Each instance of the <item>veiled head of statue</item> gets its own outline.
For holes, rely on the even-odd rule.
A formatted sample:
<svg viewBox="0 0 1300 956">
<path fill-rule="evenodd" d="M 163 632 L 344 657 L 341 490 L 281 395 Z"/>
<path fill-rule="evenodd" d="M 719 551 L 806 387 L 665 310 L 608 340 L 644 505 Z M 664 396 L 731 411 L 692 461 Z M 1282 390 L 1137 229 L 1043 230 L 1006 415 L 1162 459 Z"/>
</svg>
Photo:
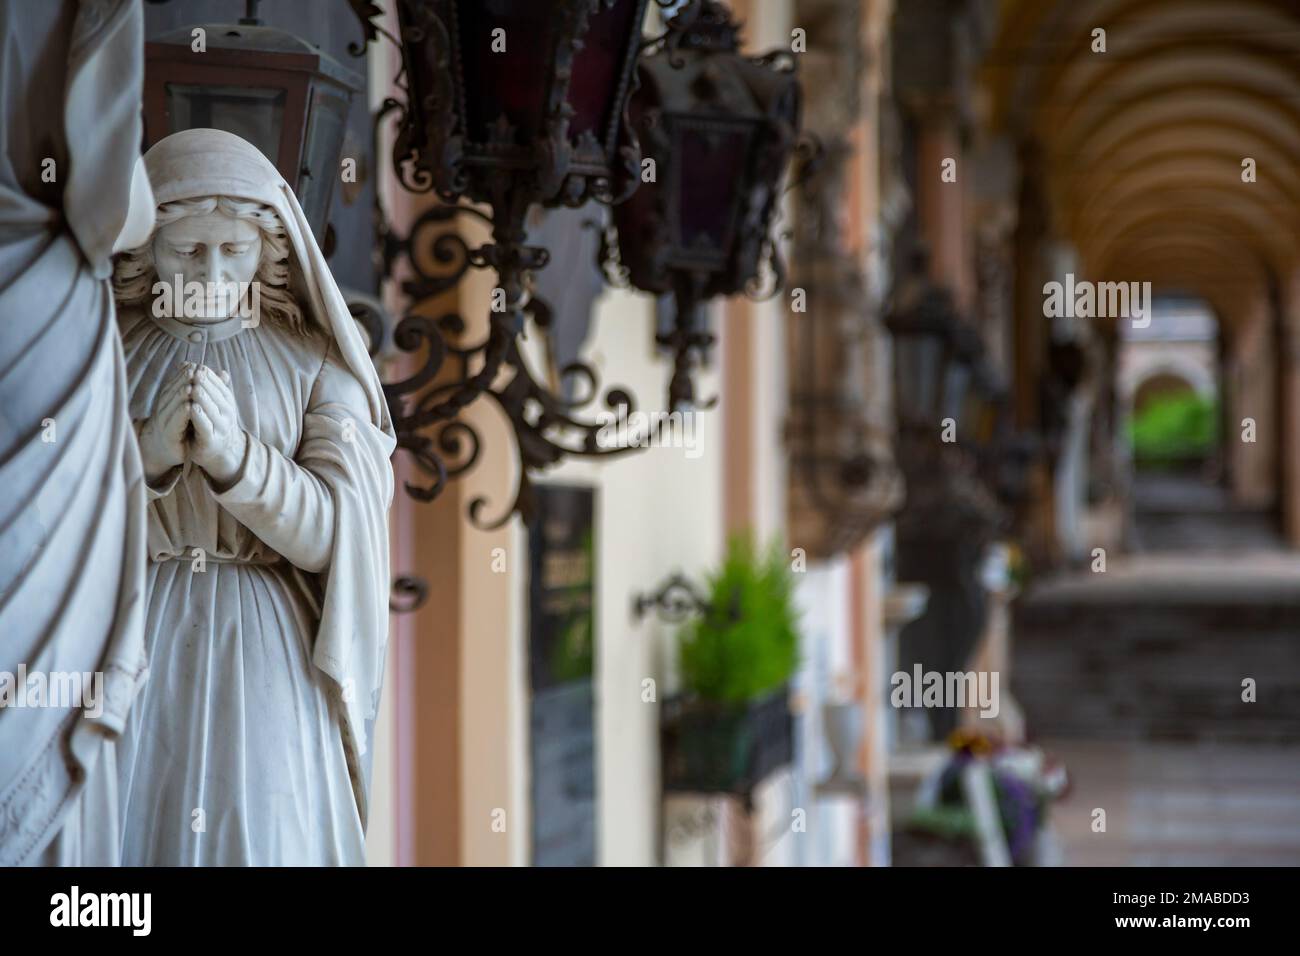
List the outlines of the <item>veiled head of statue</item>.
<svg viewBox="0 0 1300 956">
<path fill-rule="evenodd" d="M 258 315 L 273 327 L 332 338 L 344 362 L 366 391 L 373 423 L 391 434 L 387 405 L 363 334 L 336 283 L 293 190 L 273 164 L 255 145 L 227 131 L 195 128 L 174 133 L 156 142 L 142 160 L 158 207 L 157 225 L 146 243 L 119 256 L 115 263 L 114 288 L 119 304 L 149 306 L 159 281 L 174 285 L 178 274 L 184 282 L 251 283 L 259 298 Z M 196 320 L 218 321 L 228 316 L 235 301 L 243 317 L 245 301 L 227 296 L 224 302 L 198 308 Z M 256 334 L 260 323 L 248 323 L 244 331 Z"/>
<path fill-rule="evenodd" d="M 205 290 L 202 310 L 186 315 L 196 321 L 217 321 L 231 316 L 240 305 L 247 307 L 247 288 L 257 282 L 261 316 L 304 334 L 308 331 L 301 306 L 292 289 L 292 253 L 284 224 L 274 209 L 260 202 L 231 196 L 207 196 L 164 202 L 158 206 L 155 229 L 148 243 L 117 256 L 114 271 L 114 289 L 117 300 L 124 306 L 149 306 L 154 300 L 158 281 L 185 290 L 196 282 Z"/>
</svg>

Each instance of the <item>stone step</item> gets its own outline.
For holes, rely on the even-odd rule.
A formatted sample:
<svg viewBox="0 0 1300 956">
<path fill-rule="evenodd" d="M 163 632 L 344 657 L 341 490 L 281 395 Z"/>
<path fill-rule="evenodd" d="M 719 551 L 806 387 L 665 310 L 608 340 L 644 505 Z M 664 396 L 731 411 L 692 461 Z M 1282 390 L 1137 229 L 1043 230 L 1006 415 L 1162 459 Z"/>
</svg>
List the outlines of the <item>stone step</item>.
<svg viewBox="0 0 1300 956">
<path fill-rule="evenodd" d="M 1027 600 L 1017 608 L 1011 687 L 1033 735 L 1106 739 L 1237 740 L 1284 743 L 1300 739 L 1300 607 L 1289 594 L 1284 601 L 1235 600 L 1189 584 L 1180 602 L 1176 588 L 1144 601 L 1139 590 L 1061 600 Z M 1255 680 L 1255 703 L 1242 701 L 1244 678 Z"/>
</svg>

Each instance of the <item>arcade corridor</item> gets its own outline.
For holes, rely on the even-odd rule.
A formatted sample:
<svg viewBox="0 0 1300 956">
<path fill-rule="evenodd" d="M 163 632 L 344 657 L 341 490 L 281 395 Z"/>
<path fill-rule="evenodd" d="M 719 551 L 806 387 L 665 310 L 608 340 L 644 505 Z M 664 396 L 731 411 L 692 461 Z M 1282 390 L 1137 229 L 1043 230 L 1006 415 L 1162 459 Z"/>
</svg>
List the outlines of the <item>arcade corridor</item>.
<svg viewBox="0 0 1300 956">
<path fill-rule="evenodd" d="M 1266 515 L 1234 512 L 1203 486 L 1166 480 L 1138 498 L 1156 512 L 1137 510 L 1137 525 L 1147 550 L 1112 562 L 1104 573 L 1080 570 L 1031 588 L 1017 616 L 1014 690 L 1042 744 L 1068 766 L 1073 786 L 1054 812 L 1063 861 L 1070 865 L 1294 865 L 1300 862 L 1300 808 L 1293 797 L 1300 786 L 1300 676 L 1295 665 L 1300 624 L 1300 565 L 1282 546 Z M 1096 807 L 1107 810 L 1107 832 L 1092 831 Z M 1255 679 L 1257 700 L 1242 701 L 1242 680 Z"/>
</svg>

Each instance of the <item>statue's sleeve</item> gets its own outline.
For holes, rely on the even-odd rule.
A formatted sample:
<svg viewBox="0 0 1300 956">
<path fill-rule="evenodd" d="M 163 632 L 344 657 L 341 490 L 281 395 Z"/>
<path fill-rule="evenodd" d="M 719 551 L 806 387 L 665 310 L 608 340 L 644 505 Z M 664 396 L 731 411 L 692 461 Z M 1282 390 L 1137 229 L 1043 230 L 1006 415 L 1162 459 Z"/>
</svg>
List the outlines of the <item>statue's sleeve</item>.
<svg viewBox="0 0 1300 956">
<path fill-rule="evenodd" d="M 232 481 L 223 487 L 211 482 L 216 500 L 258 538 L 297 567 L 310 573 L 328 569 L 334 548 L 334 495 L 366 493 L 356 482 L 355 451 L 357 425 L 369 419 L 365 393 L 355 377 L 330 354 L 324 361 L 308 401 L 299 448 L 292 459 L 250 435 L 243 464 Z"/>
</svg>

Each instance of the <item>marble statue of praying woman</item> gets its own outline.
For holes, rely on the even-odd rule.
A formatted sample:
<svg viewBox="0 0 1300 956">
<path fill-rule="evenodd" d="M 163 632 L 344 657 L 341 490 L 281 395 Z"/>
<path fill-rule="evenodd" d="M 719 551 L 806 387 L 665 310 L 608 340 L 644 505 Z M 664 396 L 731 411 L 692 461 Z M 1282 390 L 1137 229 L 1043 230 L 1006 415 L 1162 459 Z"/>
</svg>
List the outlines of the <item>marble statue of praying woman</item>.
<svg viewBox="0 0 1300 956">
<path fill-rule="evenodd" d="M 227 132 L 200 128 L 173 134 L 153 146 L 143 159 L 158 204 L 155 230 L 147 243 L 117 258 L 114 280 L 130 395 L 149 499 L 145 638 L 150 674 L 130 714 L 118 755 L 123 865 L 323 865 L 364 863 L 369 728 L 375 716 L 385 657 L 389 589 L 387 515 L 393 485 L 390 457 L 395 441 L 376 371 L 290 187 L 255 146 Z M 162 293 L 165 286 L 187 289 L 184 298 Z"/>
</svg>

